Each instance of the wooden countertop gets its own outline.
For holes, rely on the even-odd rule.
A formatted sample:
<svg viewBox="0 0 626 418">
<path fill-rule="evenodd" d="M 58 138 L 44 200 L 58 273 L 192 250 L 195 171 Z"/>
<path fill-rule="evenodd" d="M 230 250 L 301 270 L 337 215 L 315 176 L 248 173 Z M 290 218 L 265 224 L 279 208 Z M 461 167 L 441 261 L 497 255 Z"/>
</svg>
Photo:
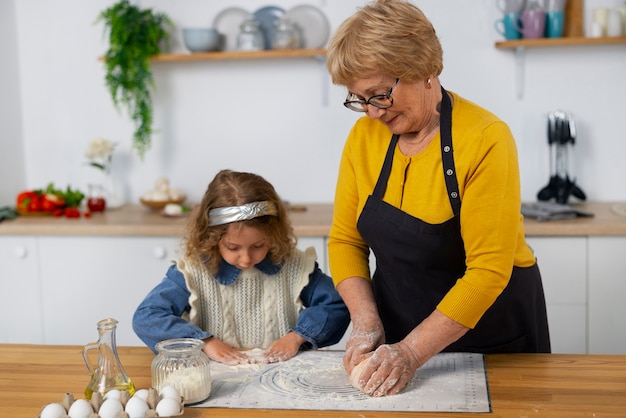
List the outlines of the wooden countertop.
<svg viewBox="0 0 626 418">
<path fill-rule="evenodd" d="M 534 219 L 526 218 L 524 222 L 525 226 L 525 231 L 527 236 L 626 236 L 626 202 L 584 202 L 571 205 L 575 208 L 582 211 L 593 213 L 594 217 L 581 217 L 572 219 L 562 220 L 546 221 L 540 222 Z"/>
<path fill-rule="evenodd" d="M 93 214 L 90 218 L 70 218 L 47 216 L 20 216 L 13 220 L 0 222 L 0 235 L 27 235 L 48 236 L 52 235 L 79 236 L 166 236 L 179 237 L 184 234 L 188 217 L 166 217 L 141 205 L 126 205 L 121 208 Z M 290 206 L 289 214 L 296 235 L 301 237 L 312 236 L 328 236 L 332 219 L 332 204 L 299 204 Z"/>
<path fill-rule="evenodd" d="M 95 214 L 90 218 L 70 219 L 47 216 L 23 216 L 16 219 L 0 222 L 0 235 L 54 235 L 99 236 L 169 236 L 178 237 L 183 235 L 187 218 L 167 218 L 140 205 L 127 205 L 122 208 L 108 211 L 103 214 Z M 585 202 L 575 205 L 577 209 L 593 213 L 595 217 L 542 222 L 531 219 L 525 219 L 525 228 L 527 236 L 585 236 L 589 235 L 608 236 L 626 236 L 626 227 L 625 202 Z M 289 212 L 295 232 L 299 237 L 316 236 L 327 236 L 332 222 L 332 204 L 300 204 L 292 206 L 293 210 Z"/>
<path fill-rule="evenodd" d="M 481 414 L 447 413 L 413 413 L 354 411 L 318 411 L 252 410 L 213 408 L 185 408 L 183 418 L 209 418 L 246 416 L 250 418 L 277 417 L 397 418 L 427 416 L 441 418 L 482 417 L 489 418 L 522 417 L 572 418 L 583 417 L 626 417 L 626 355 L 510 354 L 486 355 L 487 372 L 493 413 Z M 82 358 L 82 346 L 27 345 L 19 344 L 0 344 L 0 416 L 8 418 L 35 418 L 43 406 L 51 402 L 61 402 L 65 393 L 70 391 L 77 398 L 84 398 L 83 392 L 89 380 L 89 376 Z M 118 347 L 119 357 L 127 373 L 137 388 L 151 388 L 150 364 L 155 355 L 145 347 Z"/>
</svg>

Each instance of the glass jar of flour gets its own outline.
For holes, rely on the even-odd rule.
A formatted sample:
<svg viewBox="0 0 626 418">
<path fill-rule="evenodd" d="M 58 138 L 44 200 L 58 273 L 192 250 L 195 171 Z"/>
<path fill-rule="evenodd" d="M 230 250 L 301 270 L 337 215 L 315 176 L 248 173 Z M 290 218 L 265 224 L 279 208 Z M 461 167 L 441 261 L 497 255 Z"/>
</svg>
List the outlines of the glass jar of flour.
<svg viewBox="0 0 626 418">
<path fill-rule="evenodd" d="M 210 365 L 209 360 L 202 350 L 204 344 L 203 340 L 188 338 L 164 340 L 156 344 L 157 355 L 151 364 L 152 380 L 152 385 L 159 393 L 164 386 L 173 386 L 184 398 L 184 405 L 190 405 L 200 403 L 209 397 L 211 389 Z"/>
</svg>

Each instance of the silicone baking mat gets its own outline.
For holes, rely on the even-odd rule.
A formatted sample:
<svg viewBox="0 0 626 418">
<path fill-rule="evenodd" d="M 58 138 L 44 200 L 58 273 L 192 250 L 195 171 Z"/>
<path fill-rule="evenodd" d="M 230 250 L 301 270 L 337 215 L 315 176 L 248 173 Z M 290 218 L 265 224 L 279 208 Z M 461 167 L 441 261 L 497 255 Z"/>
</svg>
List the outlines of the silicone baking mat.
<svg viewBox="0 0 626 418">
<path fill-rule="evenodd" d="M 405 389 L 396 395 L 377 398 L 369 397 L 351 386 L 342 362 L 343 351 L 303 351 L 289 361 L 278 363 L 228 366 L 215 362 L 211 363 L 212 383 L 211 395 L 207 401 L 194 406 L 208 408 L 215 407 L 248 409 L 339 410 L 438 412 L 462 412 L 473 413 L 490 412 L 491 408 L 483 354 L 468 353 L 442 353 L 434 357 L 421 367 Z"/>
</svg>

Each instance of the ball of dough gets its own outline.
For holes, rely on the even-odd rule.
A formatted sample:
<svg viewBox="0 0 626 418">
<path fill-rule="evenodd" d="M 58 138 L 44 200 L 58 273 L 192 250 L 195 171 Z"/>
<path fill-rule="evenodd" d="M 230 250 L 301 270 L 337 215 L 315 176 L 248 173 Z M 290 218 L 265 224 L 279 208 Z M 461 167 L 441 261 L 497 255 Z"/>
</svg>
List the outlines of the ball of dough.
<svg viewBox="0 0 626 418">
<path fill-rule="evenodd" d="M 363 386 L 359 386 L 359 382 L 362 372 L 369 362 L 370 358 L 368 357 L 355 366 L 351 372 L 349 380 L 351 385 L 357 389 L 363 391 Z"/>
</svg>

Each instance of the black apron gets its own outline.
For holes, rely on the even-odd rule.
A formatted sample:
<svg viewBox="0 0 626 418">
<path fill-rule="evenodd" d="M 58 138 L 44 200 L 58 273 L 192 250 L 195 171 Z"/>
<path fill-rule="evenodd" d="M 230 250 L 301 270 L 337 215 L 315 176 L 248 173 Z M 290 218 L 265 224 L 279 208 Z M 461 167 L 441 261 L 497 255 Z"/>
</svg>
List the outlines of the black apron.
<svg viewBox="0 0 626 418">
<path fill-rule="evenodd" d="M 453 155 L 451 131 L 451 104 L 447 92 L 442 88 L 442 101 L 440 123 L 443 172 L 454 217 L 440 224 L 431 224 L 414 217 L 383 201 L 398 138 L 393 134 L 374 192 L 368 198 L 357 224 L 358 230 L 376 256 L 376 268 L 372 281 L 374 293 L 380 316 L 384 326 L 387 343 L 395 343 L 402 339 L 435 310 L 437 305 L 466 270 L 464 245 L 460 230 L 460 199 Z M 476 326 L 443 351 L 490 353 L 550 352 L 550 344 L 544 294 L 539 270 L 536 264 L 527 268 L 514 267 L 509 283 L 502 293 L 485 313 Z"/>
</svg>

